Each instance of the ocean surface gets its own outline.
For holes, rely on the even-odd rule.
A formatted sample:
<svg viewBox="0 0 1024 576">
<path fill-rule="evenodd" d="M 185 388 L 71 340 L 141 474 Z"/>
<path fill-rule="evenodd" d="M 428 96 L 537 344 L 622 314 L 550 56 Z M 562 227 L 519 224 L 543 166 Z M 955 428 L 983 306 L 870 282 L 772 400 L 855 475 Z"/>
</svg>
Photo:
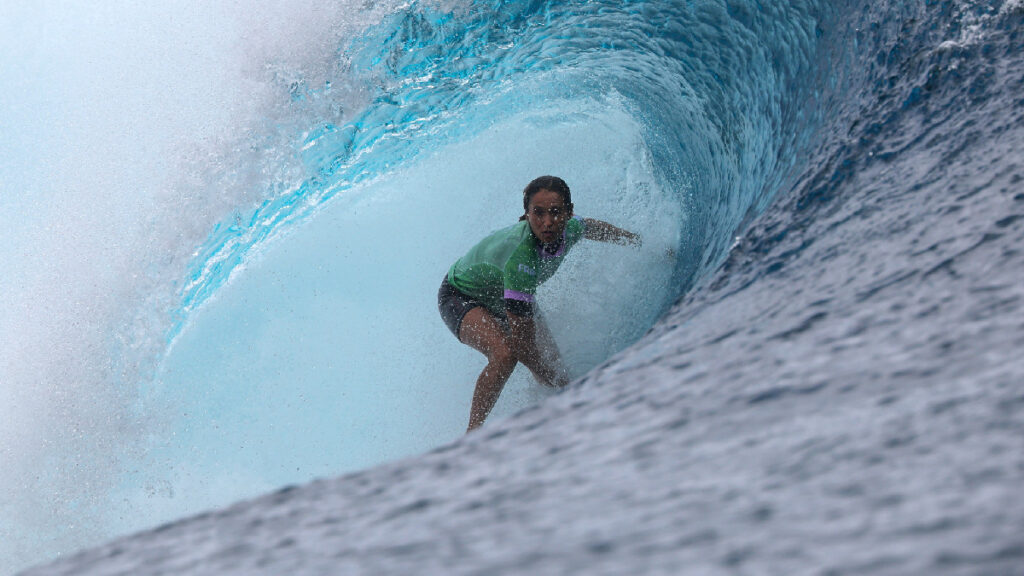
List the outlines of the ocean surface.
<svg viewBox="0 0 1024 576">
<path fill-rule="evenodd" d="M 198 1 L 183 3 L 7 3 L 0 14 L 0 575 L 313 574 L 1024 575 L 1024 1 L 723 0 L 649 1 L 563 0 L 286 1 L 248 6 Z M 542 173 L 560 175 L 572 186 L 576 211 L 643 234 L 643 248 L 581 244 L 538 296 L 575 381 L 551 393 L 517 370 L 484 428 L 463 436 L 481 356 L 453 339 L 436 314 L 436 287 L 450 264 L 485 234 L 518 219 L 522 186 Z"/>
</svg>

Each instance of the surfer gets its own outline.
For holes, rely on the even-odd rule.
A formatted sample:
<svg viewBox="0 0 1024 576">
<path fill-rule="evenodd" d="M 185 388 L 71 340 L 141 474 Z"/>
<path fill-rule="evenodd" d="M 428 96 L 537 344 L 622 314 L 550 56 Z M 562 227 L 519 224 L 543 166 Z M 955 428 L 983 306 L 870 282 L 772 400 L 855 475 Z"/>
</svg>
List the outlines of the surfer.
<svg viewBox="0 0 1024 576">
<path fill-rule="evenodd" d="M 473 397 L 467 432 L 479 427 L 489 414 L 517 363 L 522 362 L 540 384 L 550 387 L 562 387 L 569 383 L 568 375 L 550 331 L 534 307 L 537 286 L 552 276 L 562 262 L 566 254 L 581 238 L 624 245 L 640 246 L 641 236 L 599 220 L 575 217 L 569 187 L 561 178 L 543 175 L 529 183 L 523 192 L 524 213 L 517 224 L 499 230 L 483 239 L 450 268 L 439 289 L 438 306 L 443 320 L 459 341 L 486 355 L 487 364 L 478 377 Z"/>
</svg>

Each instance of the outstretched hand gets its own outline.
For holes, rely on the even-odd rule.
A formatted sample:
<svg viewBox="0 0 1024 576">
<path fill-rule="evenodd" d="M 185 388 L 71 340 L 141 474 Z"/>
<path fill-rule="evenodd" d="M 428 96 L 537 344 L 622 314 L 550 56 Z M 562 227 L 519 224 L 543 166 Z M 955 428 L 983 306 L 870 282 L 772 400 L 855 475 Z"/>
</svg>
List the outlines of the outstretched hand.
<svg viewBox="0 0 1024 576">
<path fill-rule="evenodd" d="M 607 242 L 621 245 L 638 247 L 642 246 L 642 239 L 640 235 L 615 226 L 600 220 L 589 218 L 582 218 L 585 226 L 583 235 L 585 239 L 603 242 Z"/>
</svg>

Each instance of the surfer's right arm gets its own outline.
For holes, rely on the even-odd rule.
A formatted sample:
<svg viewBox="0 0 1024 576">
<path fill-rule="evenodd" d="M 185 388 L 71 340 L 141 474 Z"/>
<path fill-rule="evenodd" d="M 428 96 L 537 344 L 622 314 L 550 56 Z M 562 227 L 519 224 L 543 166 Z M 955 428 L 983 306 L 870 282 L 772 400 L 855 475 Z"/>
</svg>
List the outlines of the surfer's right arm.
<svg viewBox="0 0 1024 576">
<path fill-rule="evenodd" d="M 640 235 L 618 227 L 606 222 L 600 220 L 589 218 L 583 218 L 584 228 L 583 237 L 589 240 L 612 243 L 620 245 L 640 247 L 643 244 Z"/>
</svg>

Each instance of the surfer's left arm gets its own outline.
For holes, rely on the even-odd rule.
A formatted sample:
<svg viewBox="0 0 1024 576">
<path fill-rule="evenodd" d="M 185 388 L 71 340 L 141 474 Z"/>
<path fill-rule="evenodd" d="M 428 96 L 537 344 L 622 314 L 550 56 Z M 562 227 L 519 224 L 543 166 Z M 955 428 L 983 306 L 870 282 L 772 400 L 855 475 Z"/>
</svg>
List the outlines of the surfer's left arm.
<svg viewBox="0 0 1024 576">
<path fill-rule="evenodd" d="M 640 235 L 618 227 L 606 222 L 600 220 L 589 218 L 582 218 L 584 225 L 583 237 L 589 240 L 614 243 L 619 245 L 640 247 L 643 244 Z"/>
</svg>

